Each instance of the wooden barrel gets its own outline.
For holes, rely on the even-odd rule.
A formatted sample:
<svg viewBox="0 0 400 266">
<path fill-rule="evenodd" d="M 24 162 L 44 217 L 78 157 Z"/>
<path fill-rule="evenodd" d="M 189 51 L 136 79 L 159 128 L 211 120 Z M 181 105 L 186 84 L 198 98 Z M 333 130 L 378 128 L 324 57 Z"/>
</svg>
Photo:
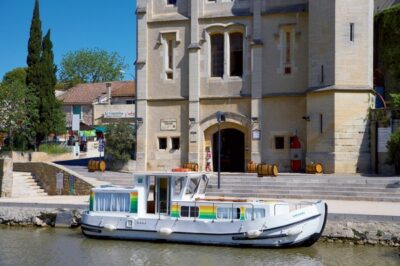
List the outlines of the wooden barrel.
<svg viewBox="0 0 400 266">
<path fill-rule="evenodd" d="M 95 160 L 94 164 L 94 168 L 96 171 L 100 169 L 100 168 L 99 165 L 100 167 L 100 162 L 96 160 Z"/>
<path fill-rule="evenodd" d="M 88 171 L 90 172 L 94 172 L 95 170 L 93 166 L 93 164 L 94 160 L 89 160 L 88 165 Z"/>
<path fill-rule="evenodd" d="M 258 177 L 267 176 L 277 176 L 278 174 L 278 167 L 276 164 L 272 165 L 266 164 L 259 164 L 257 167 L 257 173 Z"/>
<path fill-rule="evenodd" d="M 323 171 L 323 165 L 319 163 L 313 163 L 306 166 L 306 172 L 309 173 L 314 173 L 312 174 L 318 173 L 322 173 Z"/>
<path fill-rule="evenodd" d="M 257 171 L 257 164 L 252 162 L 248 162 L 250 163 L 247 163 L 247 172 L 252 173 L 256 173 Z"/>
<path fill-rule="evenodd" d="M 105 172 L 106 168 L 106 162 L 103 160 L 99 162 L 99 166 L 98 170 L 102 171 L 100 172 Z"/>
<path fill-rule="evenodd" d="M 199 165 L 196 163 L 192 163 L 192 171 L 198 172 L 199 169 Z"/>
<path fill-rule="evenodd" d="M 273 176 L 277 176 L 279 171 L 278 170 L 278 165 L 276 164 L 275 163 L 272 167 L 271 175 Z"/>
<path fill-rule="evenodd" d="M 199 169 L 199 165 L 196 163 L 184 163 L 183 166 L 184 169 L 190 169 L 190 171 L 193 171 L 197 172 Z"/>
</svg>

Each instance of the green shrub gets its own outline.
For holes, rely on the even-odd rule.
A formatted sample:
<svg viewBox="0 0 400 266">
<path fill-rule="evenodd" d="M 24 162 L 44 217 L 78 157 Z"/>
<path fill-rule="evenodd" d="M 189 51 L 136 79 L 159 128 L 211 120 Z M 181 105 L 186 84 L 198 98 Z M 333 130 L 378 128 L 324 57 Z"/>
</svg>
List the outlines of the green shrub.
<svg viewBox="0 0 400 266">
<path fill-rule="evenodd" d="M 71 150 L 67 147 L 62 145 L 52 144 L 41 144 L 39 147 L 39 151 L 42 152 L 44 152 L 50 154 L 60 154 L 69 153 L 70 151 Z"/>
<path fill-rule="evenodd" d="M 388 156 L 387 163 L 391 165 L 395 165 L 396 173 L 400 173 L 400 130 L 399 128 L 396 132 L 391 135 L 390 139 L 387 144 L 388 152 Z"/>
<path fill-rule="evenodd" d="M 134 133 L 134 129 L 127 123 L 116 123 L 107 126 L 106 136 L 105 153 L 108 161 L 112 163 L 118 162 L 122 163 L 126 163 L 130 159 L 133 152 L 136 141 Z"/>
</svg>

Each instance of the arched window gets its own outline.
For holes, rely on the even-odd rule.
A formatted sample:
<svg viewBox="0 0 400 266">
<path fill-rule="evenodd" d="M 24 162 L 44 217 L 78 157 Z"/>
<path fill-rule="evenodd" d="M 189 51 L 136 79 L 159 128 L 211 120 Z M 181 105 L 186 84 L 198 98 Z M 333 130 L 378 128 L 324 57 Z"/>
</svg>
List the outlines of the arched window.
<svg viewBox="0 0 400 266">
<path fill-rule="evenodd" d="M 210 36 L 211 44 L 211 76 L 214 77 L 223 77 L 224 73 L 224 35 L 222 34 L 213 34 Z"/>
<path fill-rule="evenodd" d="M 243 34 L 241 33 L 232 33 L 229 35 L 230 45 L 230 76 L 239 76 L 241 77 L 243 73 Z"/>
</svg>

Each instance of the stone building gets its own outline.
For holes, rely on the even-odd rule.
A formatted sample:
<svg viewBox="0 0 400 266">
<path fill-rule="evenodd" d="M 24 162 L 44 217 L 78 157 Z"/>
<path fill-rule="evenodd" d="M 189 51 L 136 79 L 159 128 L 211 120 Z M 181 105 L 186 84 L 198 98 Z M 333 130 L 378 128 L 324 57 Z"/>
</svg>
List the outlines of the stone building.
<svg viewBox="0 0 400 266">
<path fill-rule="evenodd" d="M 56 97 L 62 101 L 63 105 L 62 109 L 66 118 L 66 126 L 69 130 L 72 126 L 72 118 L 73 114 L 79 115 L 81 120 L 81 125 L 88 127 L 122 121 L 132 123 L 134 122 L 135 98 L 135 85 L 134 81 L 114 81 L 116 82 L 93 83 L 79 84 L 60 94 Z"/>
<path fill-rule="evenodd" d="M 197 162 L 203 170 L 205 166 L 207 149 L 211 151 L 215 170 L 218 129 L 217 112 L 225 114 L 225 121 L 220 124 L 222 138 L 221 157 L 221 171 L 242 172 L 249 161 L 272 163 L 278 163 L 280 171 L 289 171 L 291 157 L 290 140 L 297 134 L 302 146 L 302 158 L 303 168 L 306 160 L 324 163 L 326 173 L 368 171 L 370 163 L 368 123 L 368 110 L 373 106 L 374 98 L 372 91 L 373 29 L 374 0 L 137 0 L 137 59 L 136 63 L 137 93 L 137 170 L 168 170 L 185 162 Z"/>
</svg>

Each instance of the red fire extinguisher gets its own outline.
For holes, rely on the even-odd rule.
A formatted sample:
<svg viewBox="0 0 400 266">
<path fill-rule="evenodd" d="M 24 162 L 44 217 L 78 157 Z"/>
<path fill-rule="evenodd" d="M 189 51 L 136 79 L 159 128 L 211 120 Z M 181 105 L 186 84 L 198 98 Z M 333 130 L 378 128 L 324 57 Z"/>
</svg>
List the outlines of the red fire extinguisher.
<svg viewBox="0 0 400 266">
<path fill-rule="evenodd" d="M 302 153 L 301 148 L 301 144 L 299 139 L 297 136 L 293 136 L 295 137 L 292 137 L 290 145 L 291 164 L 291 170 L 294 172 L 299 172 L 301 169 L 301 155 Z"/>
</svg>

